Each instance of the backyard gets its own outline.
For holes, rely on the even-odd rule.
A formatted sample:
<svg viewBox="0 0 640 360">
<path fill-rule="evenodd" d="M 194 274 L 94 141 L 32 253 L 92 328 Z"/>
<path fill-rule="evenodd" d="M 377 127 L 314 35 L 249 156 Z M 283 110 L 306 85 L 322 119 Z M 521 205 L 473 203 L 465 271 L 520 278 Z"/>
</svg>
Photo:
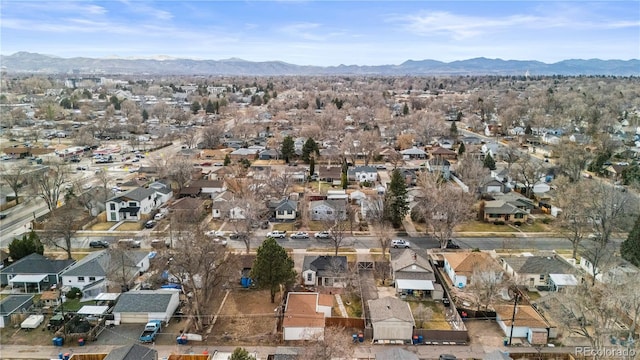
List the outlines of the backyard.
<svg viewBox="0 0 640 360">
<path fill-rule="evenodd" d="M 417 328 L 432 330 L 453 330 L 446 318 L 445 314 L 446 310 L 442 303 L 431 300 L 424 300 L 422 301 L 407 301 L 409 304 L 415 319 Z M 421 315 L 420 305 L 422 305 L 422 314 L 431 314 L 431 316 L 427 316 Z M 420 320 L 424 317 L 424 321 Z M 425 313 L 424 309 L 427 309 Z"/>
</svg>

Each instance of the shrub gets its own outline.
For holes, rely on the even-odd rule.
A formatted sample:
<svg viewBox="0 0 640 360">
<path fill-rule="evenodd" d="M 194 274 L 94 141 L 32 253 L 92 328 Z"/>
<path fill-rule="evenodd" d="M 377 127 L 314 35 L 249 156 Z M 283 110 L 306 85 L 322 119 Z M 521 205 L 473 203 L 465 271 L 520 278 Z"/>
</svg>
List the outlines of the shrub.
<svg viewBox="0 0 640 360">
<path fill-rule="evenodd" d="M 542 223 L 545 224 L 550 224 L 553 220 L 550 218 L 545 217 L 545 218 L 542 219 Z"/>
<path fill-rule="evenodd" d="M 516 226 L 521 226 L 522 224 L 522 222 L 520 221 L 515 221 L 514 224 Z"/>
<path fill-rule="evenodd" d="M 505 225 L 505 222 L 503 221 L 496 221 L 495 220 L 494 225 Z"/>
<path fill-rule="evenodd" d="M 79 288 L 75 287 L 71 288 L 65 295 L 68 299 L 80 299 L 82 296 L 82 292 Z"/>
</svg>

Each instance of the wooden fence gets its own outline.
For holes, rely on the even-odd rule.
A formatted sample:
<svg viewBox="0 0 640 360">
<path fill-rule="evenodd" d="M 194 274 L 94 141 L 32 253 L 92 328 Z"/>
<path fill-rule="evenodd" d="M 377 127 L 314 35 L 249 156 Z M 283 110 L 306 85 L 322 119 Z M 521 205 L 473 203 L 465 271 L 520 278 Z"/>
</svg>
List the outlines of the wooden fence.
<svg viewBox="0 0 640 360">
<path fill-rule="evenodd" d="M 327 317 L 329 318 L 325 318 L 325 326 L 343 327 L 347 329 L 358 329 L 359 331 L 363 331 L 365 324 L 364 319 L 356 318 Z"/>
</svg>

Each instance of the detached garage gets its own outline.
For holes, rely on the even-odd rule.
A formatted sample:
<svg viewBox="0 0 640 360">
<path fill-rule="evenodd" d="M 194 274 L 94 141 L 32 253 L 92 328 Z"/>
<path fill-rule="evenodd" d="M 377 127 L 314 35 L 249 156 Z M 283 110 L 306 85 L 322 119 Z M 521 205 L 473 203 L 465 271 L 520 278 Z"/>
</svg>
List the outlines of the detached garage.
<svg viewBox="0 0 640 360">
<path fill-rule="evenodd" d="M 410 308 L 408 303 L 393 297 L 387 297 L 368 301 L 370 317 L 373 328 L 373 338 L 374 342 L 382 343 L 401 342 L 410 342 L 412 339 L 415 322 Z"/>
<path fill-rule="evenodd" d="M 33 295 L 10 295 L 0 301 L 0 328 L 10 327 L 12 324 L 11 317 L 18 314 L 27 312 L 32 306 L 34 297 Z"/>
<path fill-rule="evenodd" d="M 177 291 L 159 290 L 139 290 L 137 291 L 132 291 L 121 294 L 112 312 L 116 323 L 123 323 L 144 324 L 151 320 L 160 320 L 168 323 L 179 305 L 179 294 Z"/>
</svg>

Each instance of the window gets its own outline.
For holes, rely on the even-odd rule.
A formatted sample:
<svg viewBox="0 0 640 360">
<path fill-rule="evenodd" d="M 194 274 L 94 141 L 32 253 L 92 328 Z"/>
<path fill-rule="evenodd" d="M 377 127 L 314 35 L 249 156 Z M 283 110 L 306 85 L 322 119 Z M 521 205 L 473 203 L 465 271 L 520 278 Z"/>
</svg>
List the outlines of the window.
<svg viewBox="0 0 640 360">
<path fill-rule="evenodd" d="M 129 202 L 128 205 L 130 207 L 136 207 L 137 205 L 137 203 L 135 202 Z"/>
<path fill-rule="evenodd" d="M 517 219 L 520 219 L 524 218 L 524 214 L 520 213 L 517 213 L 513 216 Z"/>
<path fill-rule="evenodd" d="M 540 274 L 539 279 L 540 280 L 544 280 L 545 279 L 545 275 L 544 274 Z"/>
<path fill-rule="evenodd" d="M 333 214 L 333 211 L 332 210 L 328 210 L 327 209 L 326 214 L 329 215 Z"/>
<path fill-rule="evenodd" d="M 89 277 L 89 281 L 93 282 L 94 281 L 97 279 L 94 277 Z"/>
<path fill-rule="evenodd" d="M 312 281 L 313 279 L 313 275 L 310 271 L 308 274 L 307 272 L 307 281 Z"/>
<path fill-rule="evenodd" d="M 113 203 L 111 203 L 110 206 L 110 210 L 116 210 L 116 205 Z"/>
<path fill-rule="evenodd" d="M 78 277 L 78 282 L 84 282 L 85 280 L 85 278 L 81 276 Z"/>
</svg>

